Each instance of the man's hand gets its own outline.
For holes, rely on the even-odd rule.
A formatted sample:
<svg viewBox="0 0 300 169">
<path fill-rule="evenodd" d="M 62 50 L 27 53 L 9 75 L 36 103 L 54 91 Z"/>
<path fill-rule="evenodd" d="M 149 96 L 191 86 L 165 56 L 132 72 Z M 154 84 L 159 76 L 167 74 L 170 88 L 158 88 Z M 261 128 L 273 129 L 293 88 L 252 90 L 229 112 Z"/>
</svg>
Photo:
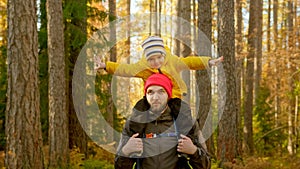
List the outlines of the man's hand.
<svg viewBox="0 0 300 169">
<path fill-rule="evenodd" d="M 122 151 L 124 154 L 124 155 L 128 156 L 133 153 L 142 153 L 143 151 L 143 143 L 141 138 L 135 138 L 140 134 L 138 133 L 137 133 L 133 135 L 132 136 L 125 145 L 122 149 Z"/>
<path fill-rule="evenodd" d="M 94 70 L 102 69 L 106 68 L 106 64 L 102 62 L 100 58 L 98 56 L 94 56 L 94 61 L 95 63 Z"/>
<path fill-rule="evenodd" d="M 197 148 L 193 143 L 190 138 L 186 136 L 181 134 L 180 137 L 182 138 L 178 140 L 178 142 L 177 151 L 183 153 L 190 154 L 194 154 L 197 150 Z"/>
<path fill-rule="evenodd" d="M 220 63 L 223 62 L 224 58 L 223 56 L 220 57 L 216 59 L 213 59 L 209 60 L 209 65 L 212 66 L 216 66 Z"/>
</svg>

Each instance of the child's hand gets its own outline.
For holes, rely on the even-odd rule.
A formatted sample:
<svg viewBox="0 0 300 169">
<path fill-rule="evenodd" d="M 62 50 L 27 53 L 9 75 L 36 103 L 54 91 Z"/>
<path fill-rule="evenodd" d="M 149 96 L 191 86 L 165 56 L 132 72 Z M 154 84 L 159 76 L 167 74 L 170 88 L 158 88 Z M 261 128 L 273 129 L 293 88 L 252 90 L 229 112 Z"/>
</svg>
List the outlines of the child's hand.
<svg viewBox="0 0 300 169">
<path fill-rule="evenodd" d="M 209 65 L 212 66 L 217 66 L 221 61 L 222 63 L 224 59 L 223 56 L 220 57 L 216 59 L 213 59 L 209 61 Z"/>
<path fill-rule="evenodd" d="M 95 70 L 102 69 L 106 68 L 106 64 L 100 61 L 102 60 L 97 56 L 94 56 L 95 67 L 94 68 Z"/>
</svg>

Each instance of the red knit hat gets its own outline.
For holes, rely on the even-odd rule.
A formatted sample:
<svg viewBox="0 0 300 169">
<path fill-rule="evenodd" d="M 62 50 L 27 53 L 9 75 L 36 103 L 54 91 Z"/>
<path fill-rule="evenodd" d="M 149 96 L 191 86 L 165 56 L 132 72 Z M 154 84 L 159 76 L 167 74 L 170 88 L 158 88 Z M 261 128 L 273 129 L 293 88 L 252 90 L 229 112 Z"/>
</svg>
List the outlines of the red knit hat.
<svg viewBox="0 0 300 169">
<path fill-rule="evenodd" d="M 146 95 L 146 92 L 149 86 L 156 85 L 163 87 L 166 91 L 168 95 L 168 98 L 171 98 L 172 96 L 172 86 L 173 88 L 172 82 L 168 77 L 163 74 L 154 74 L 150 76 L 146 81 L 144 87 L 144 92 Z"/>
</svg>

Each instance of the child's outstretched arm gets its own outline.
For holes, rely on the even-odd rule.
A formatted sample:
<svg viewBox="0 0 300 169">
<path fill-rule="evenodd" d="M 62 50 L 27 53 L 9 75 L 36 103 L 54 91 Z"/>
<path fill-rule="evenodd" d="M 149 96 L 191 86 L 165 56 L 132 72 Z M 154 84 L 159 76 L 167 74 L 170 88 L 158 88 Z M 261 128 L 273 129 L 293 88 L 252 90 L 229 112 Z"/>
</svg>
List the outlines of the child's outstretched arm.
<svg viewBox="0 0 300 169">
<path fill-rule="evenodd" d="M 220 63 L 223 62 L 224 59 L 223 56 L 220 57 L 216 59 L 213 59 L 209 60 L 209 65 L 212 66 L 216 66 Z"/>
<path fill-rule="evenodd" d="M 208 68 L 212 66 L 216 66 L 221 62 L 223 61 L 223 56 L 220 57 L 216 59 L 212 59 L 211 57 L 205 56 L 190 56 L 183 58 L 184 57 L 180 57 L 179 61 L 181 62 L 177 63 L 176 67 L 183 70 L 189 68 L 191 70 L 203 70 Z M 179 63 L 184 63 L 183 66 Z M 179 65 L 181 66 L 178 66 Z"/>
<path fill-rule="evenodd" d="M 95 56 L 94 59 L 94 70 L 97 71 L 101 69 L 105 69 L 106 72 L 110 74 L 113 74 L 117 76 L 128 77 L 137 77 L 144 78 L 145 70 L 147 73 L 147 67 L 140 61 L 136 63 L 129 64 L 113 62 L 110 61 L 106 62 L 102 62 L 102 60 L 97 56 Z"/>
</svg>

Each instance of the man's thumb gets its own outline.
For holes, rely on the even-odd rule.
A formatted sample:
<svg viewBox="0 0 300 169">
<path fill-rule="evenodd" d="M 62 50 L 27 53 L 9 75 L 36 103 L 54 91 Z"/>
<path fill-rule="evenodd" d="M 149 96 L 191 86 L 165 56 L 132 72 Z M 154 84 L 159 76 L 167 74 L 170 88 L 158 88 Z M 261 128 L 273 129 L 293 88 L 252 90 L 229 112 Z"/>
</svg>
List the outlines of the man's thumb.
<svg viewBox="0 0 300 169">
<path fill-rule="evenodd" d="M 136 138 L 139 134 L 140 133 L 136 133 L 131 136 L 132 138 Z"/>
</svg>

